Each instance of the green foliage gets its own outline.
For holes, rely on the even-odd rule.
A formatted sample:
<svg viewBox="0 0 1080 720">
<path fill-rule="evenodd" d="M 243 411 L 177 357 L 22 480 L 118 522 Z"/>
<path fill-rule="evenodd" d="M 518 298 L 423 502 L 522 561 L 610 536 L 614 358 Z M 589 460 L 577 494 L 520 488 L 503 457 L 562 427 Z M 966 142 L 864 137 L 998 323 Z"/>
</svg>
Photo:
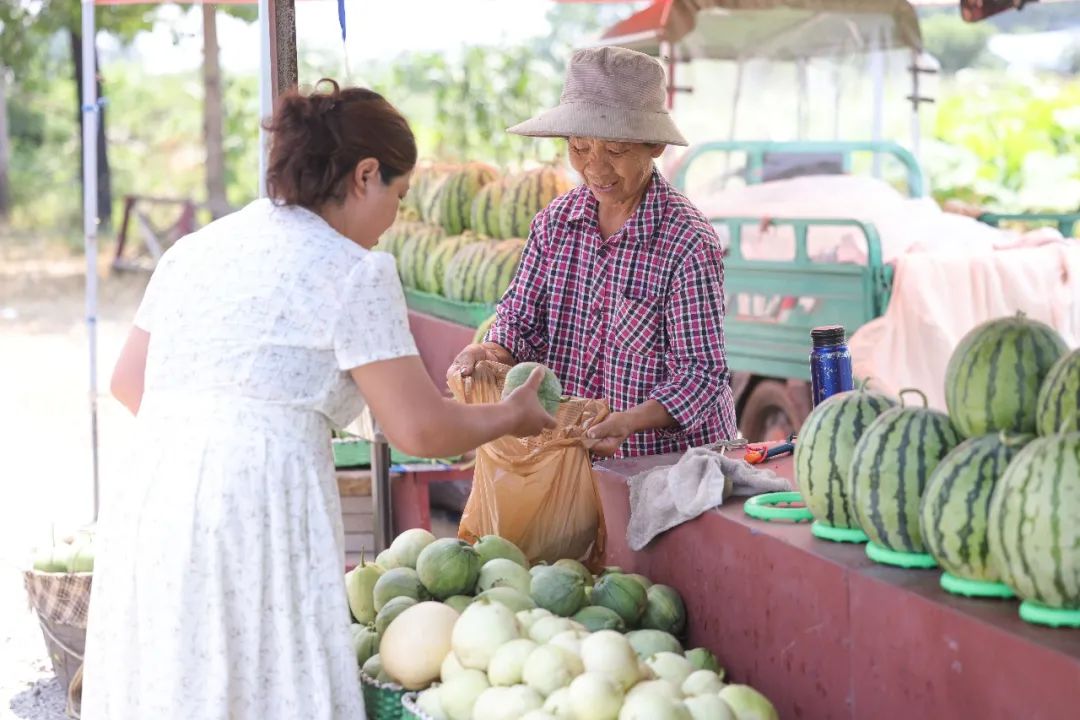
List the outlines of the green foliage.
<svg viewBox="0 0 1080 720">
<path fill-rule="evenodd" d="M 956 15 L 936 15 L 922 21 L 922 32 L 926 50 L 940 61 L 944 73 L 954 73 L 962 69 L 975 66 L 985 52 L 989 38 L 996 33 L 994 27 L 985 23 L 967 23 Z"/>
</svg>

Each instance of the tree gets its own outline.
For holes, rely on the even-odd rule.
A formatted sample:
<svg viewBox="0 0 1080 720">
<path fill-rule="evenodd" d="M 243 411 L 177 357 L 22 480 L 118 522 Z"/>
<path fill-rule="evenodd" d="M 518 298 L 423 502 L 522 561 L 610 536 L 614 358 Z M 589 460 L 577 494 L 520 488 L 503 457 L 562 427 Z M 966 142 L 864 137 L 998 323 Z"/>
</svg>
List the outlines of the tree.
<svg viewBox="0 0 1080 720">
<path fill-rule="evenodd" d="M 950 74 L 974 65 L 985 52 L 990 37 L 997 33 L 994 26 L 987 23 L 966 23 L 960 17 L 953 15 L 936 15 L 922 20 L 922 34 L 927 51 L 939 60 L 943 71 Z"/>
<path fill-rule="evenodd" d="M 72 54 L 72 70 L 76 89 L 75 108 L 81 130 L 84 117 L 82 102 L 82 4 L 73 0 L 8 0 L 0 5 L 0 67 L 10 68 L 17 79 L 31 69 L 31 62 L 38 57 L 38 50 L 59 34 L 67 36 Z M 151 5 L 101 6 L 95 10 L 99 31 L 112 34 L 127 43 L 139 32 L 150 28 L 155 7 Z M 100 110 L 97 139 L 99 160 L 98 179 L 98 214 L 103 224 L 108 226 L 111 220 L 112 192 L 109 171 L 106 118 L 106 113 L 103 105 Z M 104 96 L 100 71 L 96 77 L 98 97 Z"/>
</svg>

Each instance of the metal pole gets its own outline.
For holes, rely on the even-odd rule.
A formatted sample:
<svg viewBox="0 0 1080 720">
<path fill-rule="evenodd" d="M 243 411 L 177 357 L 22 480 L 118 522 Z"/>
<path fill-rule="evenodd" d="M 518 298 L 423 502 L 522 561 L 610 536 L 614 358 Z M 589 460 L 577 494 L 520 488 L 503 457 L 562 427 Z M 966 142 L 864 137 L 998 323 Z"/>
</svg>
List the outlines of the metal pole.
<svg viewBox="0 0 1080 720">
<path fill-rule="evenodd" d="M 94 0 L 82 0 L 82 56 L 83 70 L 82 85 L 83 147 L 84 235 L 86 266 L 85 306 L 89 353 L 89 390 L 93 491 L 93 521 L 98 519 L 100 501 L 97 406 L 97 297 L 98 293 L 97 262 L 98 249 L 97 234 L 98 219 L 97 200 L 98 191 L 97 182 L 98 169 L 97 144 L 99 109 L 96 87 L 95 39 L 96 35 Z"/>
<path fill-rule="evenodd" d="M 872 140 L 878 142 L 882 140 L 884 121 L 884 96 L 885 72 L 884 53 L 879 50 L 874 50 L 870 56 L 872 81 L 874 85 L 873 92 L 873 101 Z M 881 175 L 881 156 L 875 152 L 873 156 L 872 172 L 873 176 L 880 179 Z"/>
<path fill-rule="evenodd" d="M 911 67 L 912 83 L 911 103 L 912 107 L 911 128 L 911 136 L 912 152 L 916 159 L 920 161 L 921 130 L 920 115 L 921 98 L 920 89 L 920 76 L 919 53 L 913 50 Z"/>
<path fill-rule="evenodd" d="M 375 550 L 379 553 L 389 547 L 394 537 L 392 506 L 392 493 L 390 477 L 391 453 L 389 444 L 381 432 L 376 430 L 374 438 L 371 442 L 371 481 L 374 526 L 373 530 Z"/>
<path fill-rule="evenodd" d="M 266 173 L 267 145 L 266 131 L 262 128 L 262 121 L 272 114 L 273 97 L 271 71 L 271 57 L 269 0 L 258 0 L 258 22 L 260 34 L 260 64 L 259 89 L 260 109 L 258 167 L 258 197 L 266 197 L 266 186 L 265 177 Z"/>
</svg>

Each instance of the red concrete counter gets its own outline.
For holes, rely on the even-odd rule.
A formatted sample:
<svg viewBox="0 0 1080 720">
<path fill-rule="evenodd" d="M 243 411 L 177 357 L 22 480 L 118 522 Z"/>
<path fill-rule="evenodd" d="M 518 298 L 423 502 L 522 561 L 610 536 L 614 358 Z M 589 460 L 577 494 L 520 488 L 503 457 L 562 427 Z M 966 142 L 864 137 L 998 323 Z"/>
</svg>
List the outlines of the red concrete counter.
<svg viewBox="0 0 1080 720">
<path fill-rule="evenodd" d="M 1080 631 L 1035 628 L 1019 621 L 1016 602 L 966 600 L 946 594 L 938 588 L 939 571 L 906 571 L 878 566 L 866 558 L 863 547 L 815 540 L 806 525 L 764 523 L 743 515 L 741 498 L 661 535 L 640 553 L 631 551 L 624 540 L 629 514 L 627 476 L 678 459 L 669 456 L 605 462 L 598 470 L 608 533 L 608 562 L 678 588 L 686 600 L 690 617 L 689 646 L 705 646 L 715 652 L 734 680 L 753 684 L 774 700 L 782 718 L 900 720 L 1062 720 L 1080 718 Z M 777 473 L 791 478 L 791 458 L 772 464 Z"/>
<path fill-rule="evenodd" d="M 471 343 L 476 330 L 471 328 L 411 310 L 409 316 L 410 329 L 416 343 L 418 351 L 426 369 L 438 388 L 443 391 L 447 390 L 445 378 L 447 369 L 462 348 Z"/>
</svg>

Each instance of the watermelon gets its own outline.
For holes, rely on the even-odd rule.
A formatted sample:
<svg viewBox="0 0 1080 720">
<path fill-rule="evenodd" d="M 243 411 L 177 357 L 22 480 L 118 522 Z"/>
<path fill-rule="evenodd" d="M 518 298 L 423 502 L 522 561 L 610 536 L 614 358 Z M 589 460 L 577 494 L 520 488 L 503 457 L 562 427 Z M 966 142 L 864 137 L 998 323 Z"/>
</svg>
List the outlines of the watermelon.
<svg viewBox="0 0 1080 720">
<path fill-rule="evenodd" d="M 441 206 L 440 190 L 450 174 L 457 170 L 458 166 L 447 164 L 439 164 L 426 167 L 418 177 L 415 169 L 411 183 L 411 189 L 407 197 L 415 196 L 415 208 L 418 212 L 422 221 L 429 223 L 440 224 Z"/>
<path fill-rule="evenodd" d="M 1000 433 L 968 439 L 951 451 L 931 473 L 920 507 L 921 532 L 927 549 L 947 572 L 957 577 L 980 581 L 995 582 L 999 579 L 989 557 L 987 526 L 990 503 L 995 486 L 1012 459 L 1034 437 L 1029 435 L 1011 436 Z"/>
<path fill-rule="evenodd" d="M 512 280 L 526 242 L 521 239 L 508 239 L 492 245 L 489 252 L 485 254 L 477 269 L 476 282 L 476 289 L 473 295 L 474 301 L 492 304 L 497 302 L 502 296 Z"/>
<path fill-rule="evenodd" d="M 422 225 L 418 231 L 403 241 L 398 257 L 398 268 L 402 283 L 405 287 L 413 289 L 421 289 L 426 269 L 426 262 L 440 242 L 445 239 L 444 231 L 439 227 L 431 225 Z"/>
<path fill-rule="evenodd" d="M 950 358 L 946 372 L 946 402 L 949 414 L 959 431 L 967 438 L 1003 430 L 1019 434 L 1030 434 L 1036 431 L 1037 402 L 1040 386 L 1055 362 L 1068 351 L 1065 343 L 1054 329 L 1040 322 L 1029 320 L 1019 313 L 1014 317 L 997 319 L 981 324 L 964 336 Z"/>
<path fill-rule="evenodd" d="M 573 185 L 564 173 L 553 167 L 544 167 L 539 169 L 515 175 L 506 179 L 499 203 L 499 219 L 500 235 L 505 238 L 528 237 L 533 218 L 553 200 L 571 189 Z"/>
<path fill-rule="evenodd" d="M 998 484 L 990 504 L 988 536 L 991 558 L 1003 581 L 1021 597 L 1054 608 L 1080 609 L 1080 431 L 1039 438 L 1030 443 L 1012 460 Z"/>
<path fill-rule="evenodd" d="M 499 174 L 497 169 L 484 163 L 472 162 L 448 174 L 438 190 L 438 220 L 449 235 L 460 234 L 471 226 L 472 206 L 476 195 L 483 187 L 496 181 Z"/>
<path fill-rule="evenodd" d="M 1039 392 L 1036 411 L 1037 421 L 1037 430 L 1040 435 L 1047 436 L 1062 432 L 1071 432 L 1080 431 L 1080 348 L 1062 357 L 1050 370 Z"/>
<path fill-rule="evenodd" d="M 496 181 L 488 184 L 481 188 L 474 198 L 471 210 L 470 227 L 473 231 L 483 236 L 496 239 L 501 237 L 499 213 L 500 201 L 504 186 L 503 181 Z"/>
<path fill-rule="evenodd" d="M 849 495 L 853 511 L 859 526 L 876 545 L 895 551 L 910 553 L 924 553 L 925 548 L 919 523 L 920 502 L 930 475 L 945 456 L 961 442 L 962 438 L 948 416 L 924 407 L 920 408 L 900 407 L 887 410 L 871 423 L 855 446 L 849 473 Z"/>
<path fill-rule="evenodd" d="M 835 528 L 856 528 L 857 524 L 848 495 L 848 474 L 855 445 L 872 422 L 887 410 L 895 406 L 895 402 L 887 396 L 866 391 L 864 382 L 859 389 L 833 395 L 815 407 L 802 426 L 795 449 L 794 458 L 798 486 L 806 505 L 818 521 Z"/>
<path fill-rule="evenodd" d="M 480 267 L 496 243 L 489 241 L 482 241 L 471 243 L 457 251 L 452 258 L 448 261 L 444 275 L 443 291 L 445 296 L 449 299 L 461 302 L 474 302 L 476 293 L 478 272 Z"/>
<path fill-rule="evenodd" d="M 562 396 L 562 387 L 560 382 L 553 372 L 545 367 L 545 375 L 538 390 L 539 400 L 549 414 L 553 415 L 557 412 Z M 534 362 L 524 362 L 516 365 L 507 372 L 501 396 L 505 398 L 525 383 L 536 368 L 545 366 Z"/>
<path fill-rule="evenodd" d="M 461 235 L 442 239 L 435 245 L 426 261 L 425 267 L 419 285 L 419 289 L 432 294 L 443 294 L 446 267 L 457 251 L 467 245 L 481 241 L 479 237 L 471 232 L 467 231 Z"/>
<path fill-rule="evenodd" d="M 477 329 L 474 335 L 473 342 L 477 344 L 484 342 L 489 330 L 497 318 L 497 315 L 493 314 L 483 321 Z"/>
</svg>

